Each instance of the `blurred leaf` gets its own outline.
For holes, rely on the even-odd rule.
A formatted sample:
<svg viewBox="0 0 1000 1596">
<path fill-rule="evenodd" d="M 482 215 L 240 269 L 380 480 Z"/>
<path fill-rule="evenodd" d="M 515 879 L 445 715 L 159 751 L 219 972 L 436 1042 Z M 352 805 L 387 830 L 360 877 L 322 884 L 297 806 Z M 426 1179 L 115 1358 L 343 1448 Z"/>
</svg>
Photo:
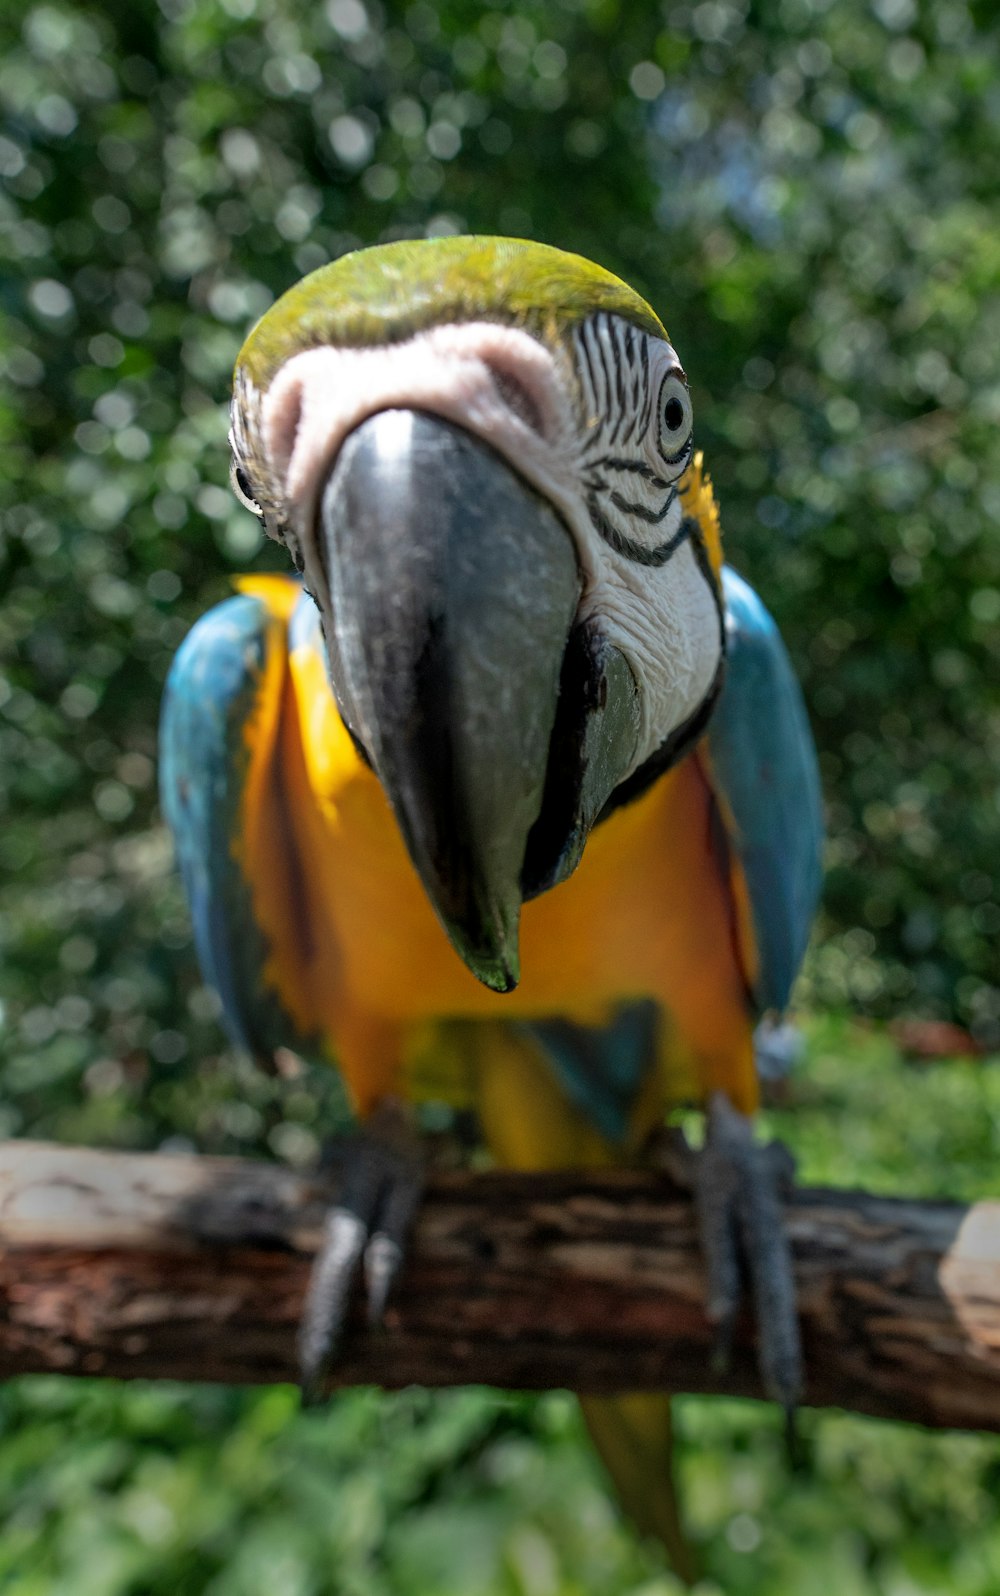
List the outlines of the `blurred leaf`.
<svg viewBox="0 0 1000 1596">
<path fill-rule="evenodd" d="M 361 243 L 466 230 L 526 234 L 593 256 L 634 283 L 662 313 L 692 378 L 698 428 L 720 496 L 729 552 L 774 609 L 803 679 L 821 750 L 831 827 L 825 917 L 803 991 L 813 1008 L 951 1017 L 987 1047 L 999 1041 L 1000 738 L 1000 238 L 994 221 L 1000 109 L 996 8 L 959 0 L 784 0 L 779 8 L 722 0 L 654 7 L 628 0 L 386 5 L 377 0 L 17 1 L 0 19 L 0 1133 L 308 1159 L 344 1113 L 333 1077 L 273 1080 L 223 1048 L 215 1000 L 201 985 L 155 799 L 156 722 L 162 681 L 181 636 L 239 570 L 283 564 L 227 493 L 226 404 L 231 362 L 247 327 L 298 275 Z M 568 1398 L 523 1399 L 484 1392 L 346 1394 L 323 1416 L 298 1417 L 293 1393 L 148 1390 L 30 1381 L 0 1392 L 0 1587 L 16 1596 L 225 1596 L 266 1590 L 436 1596 L 443 1590 L 668 1596 L 677 1586 L 615 1517 Z M 683 1476 L 717 1592 L 991 1595 L 1000 1585 L 996 1444 L 823 1415 L 810 1422 L 810 1466 L 789 1480 L 773 1415 L 745 1404 L 682 1403 Z M 883 1035 L 818 1021 L 808 1070 L 775 1122 L 797 1145 L 805 1178 L 968 1196 L 992 1184 L 1000 1106 L 996 1066 L 951 1062 L 908 1073 Z"/>
</svg>

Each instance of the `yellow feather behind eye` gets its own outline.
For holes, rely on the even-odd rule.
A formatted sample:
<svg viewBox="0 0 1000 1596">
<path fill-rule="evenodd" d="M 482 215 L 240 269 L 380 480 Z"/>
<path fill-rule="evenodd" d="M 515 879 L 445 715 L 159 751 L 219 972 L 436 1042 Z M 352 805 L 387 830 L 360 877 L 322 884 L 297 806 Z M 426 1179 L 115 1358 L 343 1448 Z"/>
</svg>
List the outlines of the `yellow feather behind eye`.
<svg viewBox="0 0 1000 1596">
<path fill-rule="evenodd" d="M 710 477 L 704 467 L 703 451 L 697 451 L 694 456 L 680 484 L 681 501 L 685 515 L 694 516 L 700 526 L 711 566 L 717 577 L 721 574 L 723 559 L 719 511 L 715 498 Z"/>
<path fill-rule="evenodd" d="M 287 624 L 302 592 L 300 583 L 291 576 L 266 574 L 239 575 L 233 579 L 233 585 L 239 593 L 259 598 L 263 601 L 272 616 Z"/>
</svg>

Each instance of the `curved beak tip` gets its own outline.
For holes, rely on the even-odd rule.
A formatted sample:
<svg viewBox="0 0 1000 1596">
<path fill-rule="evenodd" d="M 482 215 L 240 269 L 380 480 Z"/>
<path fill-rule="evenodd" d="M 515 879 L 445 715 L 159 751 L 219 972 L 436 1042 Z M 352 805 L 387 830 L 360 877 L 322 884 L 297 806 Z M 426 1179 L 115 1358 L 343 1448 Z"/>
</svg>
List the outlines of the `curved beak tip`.
<svg viewBox="0 0 1000 1596">
<path fill-rule="evenodd" d="M 482 984 L 499 993 L 507 993 L 515 989 L 520 980 L 519 932 L 520 904 L 519 899 L 505 915 L 495 910 L 482 915 L 475 913 L 449 917 L 444 923 L 450 939 L 469 970 Z"/>
<path fill-rule="evenodd" d="M 517 934 L 515 929 L 513 943 L 503 947 L 493 965 L 493 978 L 490 983 L 493 989 L 500 993 L 508 993 L 516 988 L 520 980 L 520 961 L 517 943 Z"/>
<path fill-rule="evenodd" d="M 519 971 L 510 969 L 504 966 L 497 966 L 485 982 L 491 989 L 501 994 L 507 994 L 514 990 L 519 983 Z"/>
</svg>

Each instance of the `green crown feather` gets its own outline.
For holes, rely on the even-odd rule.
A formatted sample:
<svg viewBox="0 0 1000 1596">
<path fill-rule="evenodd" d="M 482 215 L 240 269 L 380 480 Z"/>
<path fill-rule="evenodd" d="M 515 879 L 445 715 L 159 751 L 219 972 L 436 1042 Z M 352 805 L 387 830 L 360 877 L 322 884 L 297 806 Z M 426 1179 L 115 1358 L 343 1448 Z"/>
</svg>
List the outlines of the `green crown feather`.
<svg viewBox="0 0 1000 1596">
<path fill-rule="evenodd" d="M 366 347 L 398 342 L 430 326 L 484 318 L 520 326 L 549 342 L 565 336 L 568 326 L 601 311 L 619 315 L 654 337 L 666 337 L 661 323 L 643 299 L 621 279 L 585 258 L 536 242 L 487 237 L 461 236 L 430 240 L 404 241 L 352 252 L 309 274 L 281 297 L 257 323 L 242 348 L 238 364 L 259 389 L 265 390 L 280 367 L 298 351 L 317 346 Z"/>
</svg>

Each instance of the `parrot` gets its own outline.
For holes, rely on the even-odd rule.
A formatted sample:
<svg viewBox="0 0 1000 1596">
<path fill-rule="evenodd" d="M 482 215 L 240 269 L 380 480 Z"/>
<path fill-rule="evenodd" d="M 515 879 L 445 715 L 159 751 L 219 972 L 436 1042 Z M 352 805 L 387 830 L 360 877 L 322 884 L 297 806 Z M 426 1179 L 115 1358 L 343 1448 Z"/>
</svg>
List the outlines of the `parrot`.
<svg viewBox="0 0 1000 1596">
<path fill-rule="evenodd" d="M 494 1163 L 513 1170 L 638 1167 L 656 1157 L 672 1107 L 690 1103 L 704 1110 L 703 1146 L 686 1150 L 706 1261 L 708 1310 L 724 1347 L 746 1279 L 752 1284 L 765 1389 L 791 1413 L 801 1392 L 801 1362 L 789 1252 L 780 1220 L 787 1167 L 755 1138 L 757 1021 L 784 1013 L 806 947 L 821 885 L 822 814 L 816 756 L 800 688 L 774 621 L 752 588 L 723 559 L 719 512 L 702 453 L 695 450 L 689 381 L 662 323 L 641 295 L 601 265 L 540 242 L 461 235 L 360 248 L 316 269 L 280 296 L 249 333 L 236 361 L 231 409 L 231 482 L 237 498 L 290 555 L 289 574 L 250 576 L 193 626 L 170 668 L 161 721 L 161 787 L 205 979 L 217 990 L 231 1041 L 264 1059 L 282 1047 L 337 1066 L 357 1120 L 306 1298 L 299 1341 L 304 1395 L 319 1394 L 360 1281 L 373 1319 L 381 1318 L 420 1200 L 423 1166 L 416 1109 L 434 1100 L 471 1109 Z M 582 1397 L 585 1419 L 628 1514 L 684 1562 L 671 1470 L 668 1396 Z"/>
</svg>

